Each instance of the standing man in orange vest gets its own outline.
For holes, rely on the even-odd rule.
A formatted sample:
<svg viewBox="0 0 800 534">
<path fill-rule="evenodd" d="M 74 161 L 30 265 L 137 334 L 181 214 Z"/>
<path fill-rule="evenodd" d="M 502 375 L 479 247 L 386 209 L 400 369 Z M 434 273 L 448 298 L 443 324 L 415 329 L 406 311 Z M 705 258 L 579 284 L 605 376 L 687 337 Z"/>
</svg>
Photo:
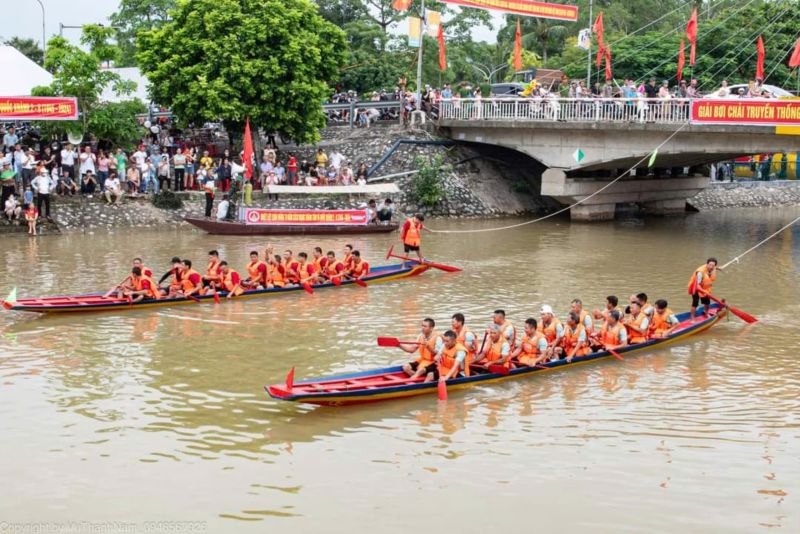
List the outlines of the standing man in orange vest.
<svg viewBox="0 0 800 534">
<path fill-rule="evenodd" d="M 405 221 L 401 230 L 401 240 L 403 241 L 405 253 L 415 252 L 420 262 L 423 262 L 424 259 L 421 253 L 421 233 L 423 229 L 424 216 L 418 213 Z"/>
<path fill-rule="evenodd" d="M 688 286 L 688 292 L 692 297 L 691 313 L 690 314 L 691 319 L 695 318 L 697 308 L 700 301 L 704 305 L 706 313 L 711 302 L 707 295 L 711 293 L 714 281 L 716 280 L 717 270 L 721 271 L 722 267 L 718 267 L 718 262 L 716 258 L 712 257 L 707 260 L 706 264 L 697 268 L 690 279 Z"/>
</svg>

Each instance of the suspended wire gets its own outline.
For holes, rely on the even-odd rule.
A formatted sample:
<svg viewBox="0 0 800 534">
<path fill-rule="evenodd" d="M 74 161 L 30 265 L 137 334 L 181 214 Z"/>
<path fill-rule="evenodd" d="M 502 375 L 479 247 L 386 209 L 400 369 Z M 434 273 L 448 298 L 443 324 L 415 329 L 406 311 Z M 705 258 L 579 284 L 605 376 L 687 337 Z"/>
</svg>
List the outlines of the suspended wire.
<svg viewBox="0 0 800 534">
<path fill-rule="evenodd" d="M 778 60 L 770 71 L 766 73 L 763 82 L 764 82 L 774 73 L 777 68 L 783 64 L 783 62 L 793 49 L 795 45 L 795 42 L 790 42 L 787 50 L 781 55 L 779 60 Z"/>
<path fill-rule="evenodd" d="M 617 182 L 629 174 L 646 160 L 650 158 L 653 153 L 656 152 L 670 141 L 690 123 L 688 121 L 683 124 L 671 134 L 653 150 L 616 178 L 589 195 L 578 201 L 554 212 L 533 220 L 502 227 L 484 229 L 464 230 L 435 230 L 428 228 L 428 230 L 434 233 L 457 234 L 483 233 L 487 232 L 502 231 L 536 223 L 550 218 L 565 212 L 576 206 L 580 205 L 609 188 Z"/>
<path fill-rule="evenodd" d="M 735 257 L 731 260 L 719 268 L 723 269 L 730 265 L 734 263 L 738 264 L 740 259 L 769 241 L 776 236 L 799 221 L 800 221 L 800 215 L 798 217 L 769 236 L 760 242 L 744 252 Z"/>
</svg>

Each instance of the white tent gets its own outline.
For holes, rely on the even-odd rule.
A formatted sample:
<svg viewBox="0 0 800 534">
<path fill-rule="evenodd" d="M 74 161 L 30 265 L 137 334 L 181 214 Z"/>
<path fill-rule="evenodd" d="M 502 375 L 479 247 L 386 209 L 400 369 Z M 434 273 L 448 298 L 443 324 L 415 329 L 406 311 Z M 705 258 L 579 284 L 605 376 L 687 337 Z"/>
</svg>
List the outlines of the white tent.
<svg viewBox="0 0 800 534">
<path fill-rule="evenodd" d="M 33 87 L 50 85 L 54 79 L 51 74 L 12 46 L 0 44 L 0 70 L 3 74 L 0 78 L 0 96 L 30 96 Z"/>
</svg>

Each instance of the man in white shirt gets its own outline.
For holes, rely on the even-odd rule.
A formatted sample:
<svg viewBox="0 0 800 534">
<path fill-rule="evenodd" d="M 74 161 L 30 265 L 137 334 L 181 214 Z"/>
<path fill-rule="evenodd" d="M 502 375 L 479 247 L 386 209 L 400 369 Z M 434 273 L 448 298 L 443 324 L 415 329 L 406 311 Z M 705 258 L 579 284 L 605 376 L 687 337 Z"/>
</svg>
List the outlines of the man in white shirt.
<svg viewBox="0 0 800 534">
<path fill-rule="evenodd" d="M 147 154 L 144 149 L 144 145 L 140 145 L 137 150 L 137 151 L 133 153 L 132 157 L 136 165 L 137 169 L 141 172 L 147 168 L 146 162 Z M 142 177 L 140 174 L 140 180 Z"/>
<path fill-rule="evenodd" d="M 29 149 L 21 155 L 21 166 L 23 187 L 27 187 L 31 182 L 33 180 L 36 163 L 37 163 L 33 149 Z"/>
<path fill-rule="evenodd" d="M 338 172 L 344 159 L 344 156 L 338 150 L 334 150 L 331 154 L 329 158 L 330 163 L 336 170 L 338 174 Z"/>
<path fill-rule="evenodd" d="M 19 141 L 19 137 L 15 132 L 15 128 L 13 127 L 9 127 L 8 131 L 3 137 L 3 145 L 5 146 L 5 150 L 10 152 Z"/>
<path fill-rule="evenodd" d="M 18 219 L 21 212 L 21 208 L 16 200 L 15 194 L 11 194 L 6 200 L 4 204 L 4 212 L 6 216 L 9 220 L 13 220 Z"/>
<path fill-rule="evenodd" d="M 68 143 L 60 152 L 61 163 L 62 171 L 68 171 L 70 176 L 74 182 L 76 178 L 75 169 L 74 167 L 77 155 L 75 150 L 72 144 Z"/>
<path fill-rule="evenodd" d="M 43 168 L 43 172 L 36 176 L 31 182 L 31 186 L 37 195 L 36 198 L 37 209 L 40 215 L 44 216 L 49 220 L 51 220 L 50 196 L 51 191 L 54 187 L 51 177 L 47 171 Z M 45 204 L 45 211 L 42 211 L 42 204 Z"/>
<path fill-rule="evenodd" d="M 229 198 L 227 194 L 225 194 L 222 201 L 218 204 L 216 217 L 218 221 L 223 221 L 226 219 L 228 212 L 230 203 L 229 202 Z"/>
<path fill-rule="evenodd" d="M 92 152 L 91 147 L 86 146 L 84 152 L 79 155 L 80 161 L 80 171 L 81 177 L 84 177 L 90 170 L 93 175 L 96 174 L 96 169 L 95 165 L 96 161 L 96 156 Z"/>
<path fill-rule="evenodd" d="M 105 182 L 105 196 L 108 204 L 116 206 L 119 206 L 122 195 L 121 185 L 117 174 L 113 173 Z"/>
</svg>

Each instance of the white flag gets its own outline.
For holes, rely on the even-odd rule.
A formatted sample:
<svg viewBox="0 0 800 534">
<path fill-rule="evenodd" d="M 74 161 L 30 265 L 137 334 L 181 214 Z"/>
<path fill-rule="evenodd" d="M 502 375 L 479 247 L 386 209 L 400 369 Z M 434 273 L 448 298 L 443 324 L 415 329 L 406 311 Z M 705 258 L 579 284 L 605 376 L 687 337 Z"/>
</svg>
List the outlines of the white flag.
<svg viewBox="0 0 800 534">
<path fill-rule="evenodd" d="M 576 46 L 581 49 L 587 51 L 591 49 L 591 31 L 589 28 L 580 30 L 578 37 Z"/>
</svg>

